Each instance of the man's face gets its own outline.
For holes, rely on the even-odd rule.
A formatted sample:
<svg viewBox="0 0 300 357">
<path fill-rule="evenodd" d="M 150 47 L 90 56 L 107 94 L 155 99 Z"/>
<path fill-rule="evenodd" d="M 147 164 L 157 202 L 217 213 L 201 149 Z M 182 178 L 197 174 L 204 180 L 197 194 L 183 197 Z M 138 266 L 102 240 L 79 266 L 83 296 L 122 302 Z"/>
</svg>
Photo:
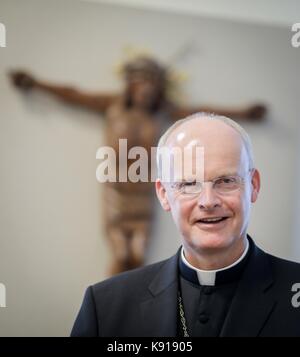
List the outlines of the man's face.
<svg viewBox="0 0 300 357">
<path fill-rule="evenodd" d="M 183 244 L 187 252 L 212 253 L 218 250 L 225 250 L 235 245 L 245 236 L 249 220 L 251 203 L 256 201 L 259 188 L 259 174 L 256 170 L 249 172 L 249 160 L 240 135 L 232 128 L 220 121 L 204 120 L 200 122 L 192 120 L 178 127 L 171 135 L 167 143 L 171 149 L 176 146 L 183 148 L 195 144 L 204 148 L 204 181 L 209 181 L 219 177 L 230 175 L 237 175 L 245 180 L 238 189 L 234 191 L 220 194 L 212 187 L 212 182 L 205 182 L 201 193 L 189 195 L 181 193 L 173 189 L 168 183 L 163 184 L 158 180 L 156 184 L 157 194 L 164 209 L 170 211 L 183 239 Z M 206 222 L 210 219 L 221 220 L 217 222 Z M 193 158 L 191 164 L 196 165 Z"/>
<path fill-rule="evenodd" d="M 129 85 L 129 90 L 131 94 L 131 99 L 134 106 L 141 109 L 147 110 L 151 108 L 157 98 L 159 90 L 159 86 L 157 80 L 141 76 L 137 76 L 130 80 Z"/>
</svg>

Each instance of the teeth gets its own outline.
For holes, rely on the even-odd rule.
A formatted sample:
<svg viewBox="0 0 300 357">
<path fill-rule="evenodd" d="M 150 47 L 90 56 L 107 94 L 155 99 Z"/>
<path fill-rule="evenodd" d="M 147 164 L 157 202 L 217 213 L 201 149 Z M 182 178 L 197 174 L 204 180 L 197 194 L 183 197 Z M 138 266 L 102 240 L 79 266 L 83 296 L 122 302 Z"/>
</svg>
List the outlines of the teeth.
<svg viewBox="0 0 300 357">
<path fill-rule="evenodd" d="M 223 217 L 218 217 L 220 218 L 210 218 L 202 219 L 199 221 L 208 222 L 214 222 L 222 220 Z"/>
</svg>

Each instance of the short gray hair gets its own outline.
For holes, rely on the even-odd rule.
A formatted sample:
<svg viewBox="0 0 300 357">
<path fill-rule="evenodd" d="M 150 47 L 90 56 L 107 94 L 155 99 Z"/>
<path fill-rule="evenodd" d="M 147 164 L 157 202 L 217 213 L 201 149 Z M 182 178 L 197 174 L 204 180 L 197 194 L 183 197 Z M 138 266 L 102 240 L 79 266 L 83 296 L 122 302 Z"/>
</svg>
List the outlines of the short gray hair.
<svg viewBox="0 0 300 357">
<path fill-rule="evenodd" d="M 199 112 L 177 121 L 165 131 L 165 133 L 160 137 L 157 148 L 157 154 L 156 158 L 157 162 L 158 177 L 161 178 L 160 157 L 161 148 L 165 147 L 168 140 L 171 135 L 175 130 L 177 128 L 181 125 L 189 121 L 194 119 L 201 120 L 207 119 L 220 121 L 226 124 L 236 130 L 240 136 L 242 140 L 248 156 L 249 162 L 249 169 L 254 169 L 254 159 L 252 145 L 251 140 L 245 129 L 236 122 L 228 117 L 211 113 Z"/>
</svg>

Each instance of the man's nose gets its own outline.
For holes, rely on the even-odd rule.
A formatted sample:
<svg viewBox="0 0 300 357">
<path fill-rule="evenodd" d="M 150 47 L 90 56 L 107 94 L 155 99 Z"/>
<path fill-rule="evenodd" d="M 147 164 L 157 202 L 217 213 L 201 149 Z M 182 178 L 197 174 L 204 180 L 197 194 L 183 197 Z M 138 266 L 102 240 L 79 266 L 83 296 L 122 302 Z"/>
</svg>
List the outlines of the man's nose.
<svg viewBox="0 0 300 357">
<path fill-rule="evenodd" d="M 214 189 L 211 182 L 205 182 L 204 184 L 203 182 L 203 187 L 201 193 L 199 194 L 198 201 L 198 205 L 200 209 L 207 210 L 211 210 L 217 207 L 221 207 L 221 200 L 219 196 Z"/>
</svg>

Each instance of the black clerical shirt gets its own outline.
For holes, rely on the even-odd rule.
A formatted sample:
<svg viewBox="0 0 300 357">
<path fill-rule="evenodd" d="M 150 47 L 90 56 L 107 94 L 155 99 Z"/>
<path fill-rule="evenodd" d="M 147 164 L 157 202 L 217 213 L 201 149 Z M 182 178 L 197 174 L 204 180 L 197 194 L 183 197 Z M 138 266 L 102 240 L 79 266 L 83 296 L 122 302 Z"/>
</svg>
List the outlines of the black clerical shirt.
<svg viewBox="0 0 300 357">
<path fill-rule="evenodd" d="M 211 274 L 202 274 L 190 265 L 183 256 L 179 260 L 180 282 L 180 293 L 183 301 L 184 315 L 186 320 L 187 330 L 190 337 L 216 337 L 220 335 L 228 312 L 239 281 L 251 253 L 251 240 L 241 257 L 236 264 L 233 264 L 227 268 L 218 270 Z M 183 333 L 182 323 L 179 313 L 178 320 L 178 335 L 182 337 Z"/>
</svg>

